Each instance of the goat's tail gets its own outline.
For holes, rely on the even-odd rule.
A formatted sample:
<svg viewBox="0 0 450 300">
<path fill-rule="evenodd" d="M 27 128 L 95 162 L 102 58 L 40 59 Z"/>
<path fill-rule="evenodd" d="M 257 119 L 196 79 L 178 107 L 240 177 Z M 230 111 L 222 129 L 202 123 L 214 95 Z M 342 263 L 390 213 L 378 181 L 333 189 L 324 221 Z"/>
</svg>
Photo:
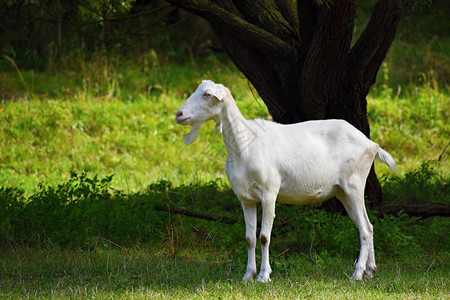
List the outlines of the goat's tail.
<svg viewBox="0 0 450 300">
<path fill-rule="evenodd" d="M 381 148 L 380 147 L 377 153 L 377 158 L 388 166 L 392 171 L 396 172 L 396 165 L 395 161 L 391 155 L 386 151 Z"/>
</svg>

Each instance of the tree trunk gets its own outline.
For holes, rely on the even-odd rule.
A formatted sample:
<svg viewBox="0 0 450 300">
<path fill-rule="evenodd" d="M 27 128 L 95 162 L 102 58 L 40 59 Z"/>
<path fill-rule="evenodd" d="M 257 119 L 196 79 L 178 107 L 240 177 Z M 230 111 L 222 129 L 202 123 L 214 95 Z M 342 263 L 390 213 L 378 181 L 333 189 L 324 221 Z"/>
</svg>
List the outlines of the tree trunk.
<svg viewBox="0 0 450 300">
<path fill-rule="evenodd" d="M 352 124 L 370 138 L 370 130 L 367 117 L 367 106 L 366 97 L 370 88 L 374 84 L 377 72 L 393 40 L 400 15 L 400 0 L 379 0 L 376 4 L 367 26 L 352 48 L 351 45 L 356 10 L 356 2 L 351 0 L 335 0 L 331 4 L 321 5 L 315 0 L 297 0 L 297 8 L 290 0 L 223 0 L 219 1 L 207 0 L 167 0 L 172 3 L 203 17 L 210 23 L 221 45 L 234 63 L 253 85 L 267 106 L 274 120 L 285 124 L 310 120 L 335 118 L 344 119 Z M 382 206 L 381 188 L 372 167 L 366 187 L 366 195 L 373 206 Z"/>
</svg>

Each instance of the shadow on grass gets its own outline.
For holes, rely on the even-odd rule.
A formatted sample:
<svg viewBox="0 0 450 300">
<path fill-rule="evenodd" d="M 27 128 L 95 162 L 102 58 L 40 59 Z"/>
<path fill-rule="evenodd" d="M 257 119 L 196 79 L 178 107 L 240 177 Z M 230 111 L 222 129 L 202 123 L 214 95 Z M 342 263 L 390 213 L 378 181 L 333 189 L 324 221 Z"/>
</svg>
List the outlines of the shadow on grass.
<svg viewBox="0 0 450 300">
<path fill-rule="evenodd" d="M 58 248 L 33 249 L 28 248 L 19 248 L 4 251 L 0 263 L 0 294 L 16 297 L 53 296 L 73 296 L 77 297 L 122 294 L 142 289 L 156 293 L 168 294 L 185 291 L 190 293 L 194 292 L 207 282 L 218 282 L 225 279 L 238 280 L 235 276 L 234 263 L 216 255 L 207 255 L 195 258 L 181 255 L 176 258 L 167 257 L 164 251 L 157 252 L 147 249 L 98 249 L 94 251 L 70 250 L 62 250 Z"/>
<path fill-rule="evenodd" d="M 27 198 L 17 189 L 0 189 L 0 242 L 5 241 L 7 245 L 0 249 L 0 298 L 54 297 L 67 298 L 107 297 L 156 298 L 190 298 L 194 297 L 259 298 L 272 296 L 276 298 L 305 297 L 333 298 L 336 292 L 340 297 L 355 297 L 369 291 L 375 296 L 396 294 L 400 296 L 413 297 L 428 292 L 436 296 L 449 291 L 450 250 L 448 240 L 448 221 L 444 218 L 433 218 L 422 220 L 402 216 L 377 219 L 371 216 L 374 224 L 376 255 L 381 255 L 378 265 L 380 271 L 375 278 L 364 283 L 352 283 L 348 278 L 353 272 L 353 260 L 358 256 L 359 246 L 357 229 L 348 217 L 309 207 L 278 206 L 271 246 L 271 260 L 274 284 L 265 285 L 240 283 L 246 266 L 245 231 L 239 204 L 230 190 L 225 188 L 217 181 L 173 187 L 169 181 L 159 181 L 141 193 L 126 195 L 109 187 L 112 177 L 100 178 L 74 174 L 71 180 L 56 187 L 41 186 L 41 191 Z M 154 209 L 158 205 L 179 207 L 215 215 L 236 218 L 237 224 L 227 224 L 174 214 L 171 210 L 164 212 Z M 312 251 L 316 266 L 299 254 L 309 250 L 313 239 Z"/>
<path fill-rule="evenodd" d="M 273 282 L 269 284 L 245 283 L 240 282 L 245 266 L 245 257 L 236 257 L 235 253 L 215 251 L 204 249 L 186 249 L 176 258 L 167 257 L 164 251 L 155 251 L 153 247 L 140 248 L 136 247 L 129 249 L 98 249 L 94 251 L 64 250 L 57 248 L 33 249 L 29 248 L 3 249 L 0 261 L 0 296 L 8 298 L 111 298 L 209 298 L 225 297 L 229 298 L 302 297 L 334 298 L 363 297 L 401 298 L 405 296 L 414 297 L 448 295 L 449 255 L 432 259 L 415 257 L 406 262 L 405 256 L 401 262 L 396 258 L 383 257 L 379 262 L 381 269 L 374 279 L 357 282 L 350 281 L 348 277 L 352 271 L 352 260 L 323 255 L 316 266 L 299 256 L 280 257 L 275 255 L 272 260 L 274 272 L 272 276 Z"/>
</svg>

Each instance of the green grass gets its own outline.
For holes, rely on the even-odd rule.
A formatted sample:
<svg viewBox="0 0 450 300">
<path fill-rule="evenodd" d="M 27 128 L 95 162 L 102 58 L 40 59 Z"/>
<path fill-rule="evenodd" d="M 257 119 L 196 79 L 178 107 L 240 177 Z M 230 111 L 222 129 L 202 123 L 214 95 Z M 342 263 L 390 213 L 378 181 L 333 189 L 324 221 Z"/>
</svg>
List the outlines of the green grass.
<svg viewBox="0 0 450 300">
<path fill-rule="evenodd" d="M 221 55 L 208 57 L 200 61 L 175 62 L 170 56 L 151 51 L 146 54 L 126 57 L 93 53 L 91 61 L 78 51 L 42 73 L 21 69 L 11 58 L 0 61 L 0 278 L 0 298 L 11 299 L 35 298 L 182 299 L 448 299 L 450 294 L 448 220 L 438 217 L 422 220 L 404 215 L 375 218 L 374 211 L 368 211 L 374 228 L 378 272 L 372 280 L 353 282 L 349 280 L 358 252 L 358 232 L 348 217 L 309 207 L 278 206 L 271 246 L 272 284 L 241 283 L 246 263 L 243 217 L 223 171 L 226 153 L 220 134 L 214 132 L 212 121 L 204 127 L 198 141 L 188 147 L 183 146 L 183 137 L 190 128 L 177 125 L 174 119 L 175 112 L 202 79 L 212 79 L 230 87 L 244 116 L 269 118 L 267 110 L 243 76 Z M 367 100 L 372 139 L 395 156 L 399 172 L 396 177 L 382 164 L 376 163 L 377 172 L 385 186 L 385 198 L 390 202 L 449 202 L 448 139 L 450 135 L 448 101 L 448 37 L 444 34 L 447 22 L 443 10 L 432 25 L 420 15 L 405 19 Z M 237 224 L 227 225 L 156 211 L 156 205 L 184 208 L 213 215 L 236 218 Z M 311 255 L 318 264 L 313 264 L 300 254 L 309 252 L 312 241 Z"/>
<path fill-rule="evenodd" d="M 445 299 L 449 292 L 450 249 L 447 219 L 438 217 L 422 220 L 404 215 L 375 218 L 373 212 L 368 211 L 374 227 L 374 240 L 379 270 L 373 279 L 354 283 L 350 279 L 358 252 L 358 233 L 350 219 L 338 213 L 328 213 L 318 208 L 278 205 L 271 245 L 272 284 L 241 283 L 246 263 L 245 228 L 239 206 L 231 192 L 215 182 L 174 187 L 167 181 L 154 182 L 144 193 L 128 194 L 109 188 L 110 178 L 90 178 L 83 174 L 55 187 L 41 186 L 37 193 L 26 198 L 16 190 L 0 190 L 0 242 L 7 242 L 0 249 L 0 298 L 12 299 L 35 298 L 84 298 L 165 299 L 169 298 L 192 299 L 257 299 L 261 298 L 294 299 L 311 297 L 321 299 Z M 156 205 L 181 207 L 214 215 L 236 218 L 237 223 L 230 225 L 155 210 Z M 306 252 L 317 264 L 312 263 L 301 254 Z M 257 261 L 261 260 L 260 249 L 257 249 Z"/>
<path fill-rule="evenodd" d="M 440 160 L 438 167 L 445 175 L 449 176 L 448 155 L 448 149 L 450 132 L 448 103 L 449 95 L 427 86 L 413 90 L 412 95 L 399 97 L 394 95 L 390 89 L 386 89 L 381 93 L 368 96 L 368 115 L 371 126 L 371 138 L 393 155 L 398 165 L 398 170 L 401 174 L 419 168 L 421 162 Z M 387 167 L 381 164 L 377 164 L 380 170 L 379 174 L 389 174 Z"/>
<path fill-rule="evenodd" d="M 182 64 L 168 64 L 153 51 L 148 56 L 126 60 L 113 57 L 108 59 L 100 57 L 94 62 L 86 62 L 81 59 L 57 73 L 24 71 L 20 72 L 11 66 L 2 73 L 0 83 L 3 100 L 0 106 L 0 140 L 4 141 L 0 146 L 0 186 L 19 187 L 31 193 L 36 190 L 37 185 L 41 180 L 54 185 L 68 179 L 71 171 L 77 172 L 88 171 L 102 176 L 115 174 L 113 186 L 124 191 L 137 191 L 162 178 L 180 184 L 190 181 L 225 178 L 223 169 L 226 153 L 220 134 L 213 132 L 214 124 L 210 122 L 204 127 L 198 141 L 188 147 L 183 146 L 183 137 L 190 128 L 177 125 L 174 119 L 175 112 L 202 79 L 210 78 L 223 83 L 231 89 L 243 114 L 248 118 L 269 118 L 267 110 L 260 98 L 255 97 L 247 81 L 233 66 L 219 58 L 211 57 L 202 61 Z M 425 85 L 415 89 L 407 96 L 396 96 L 388 86 L 381 90 L 376 90 L 368 97 L 372 139 L 393 154 L 398 163 L 400 174 L 417 169 L 423 161 L 437 160 L 445 151 L 450 133 L 448 122 L 448 94 L 432 86 Z M 447 159 L 443 159 L 437 168 L 448 175 Z M 379 175 L 391 172 L 378 163 Z M 379 73 L 390 73 L 388 68 Z"/>
<path fill-rule="evenodd" d="M 268 284 L 242 283 L 240 280 L 245 268 L 245 257 L 237 255 L 231 250 L 227 252 L 185 249 L 175 258 L 167 258 L 167 253 L 159 247 L 147 247 L 119 248 L 106 242 L 108 249 L 101 248 L 91 251 L 65 250 L 50 248 L 35 249 L 23 248 L 12 248 L 2 252 L 0 259 L 0 297 L 11 299 L 38 298 L 78 298 L 172 299 L 301 299 L 305 298 L 324 299 L 447 299 L 450 292 L 448 257 L 439 257 L 434 259 L 415 257 L 409 260 L 398 260 L 398 258 L 380 255 L 378 260 L 379 270 L 373 279 L 362 282 L 353 282 L 348 278 L 352 272 L 353 264 L 351 259 L 331 257 L 322 254 L 316 265 L 297 255 L 288 256 L 272 253 L 274 273 L 272 277 L 273 282 Z"/>
<path fill-rule="evenodd" d="M 105 69 L 100 75 L 91 70 L 90 77 L 98 76 L 97 81 L 93 86 L 99 85 L 99 88 L 87 87 L 83 90 L 76 91 L 80 86 L 74 84 L 69 90 L 75 90 L 74 94 L 63 96 L 66 86 L 79 79 L 77 74 L 74 78 L 63 78 L 55 74 L 56 80 L 64 80 L 59 86 L 51 89 L 57 98 L 48 97 L 46 93 L 34 90 L 32 94 L 14 101 L 10 100 L 2 103 L 0 117 L 0 138 L 5 142 L 0 147 L 1 155 L 0 186 L 16 186 L 31 192 L 40 180 L 55 184 L 67 179 L 72 171 L 91 171 L 100 175 L 115 174 L 115 186 L 124 190 L 138 190 L 160 178 L 167 178 L 179 183 L 192 179 L 223 177 L 223 166 L 226 154 L 219 134 L 214 134 L 212 123 L 205 127 L 202 142 L 187 148 L 183 144 L 183 136 L 188 132 L 189 128 L 176 125 L 174 118 L 175 112 L 202 78 L 215 78 L 219 81 L 228 82 L 240 102 L 242 110 L 247 113 L 252 110 L 252 116 L 267 116 L 267 110 L 256 104 L 246 81 L 234 70 L 216 60 L 217 68 L 214 73 L 197 71 L 203 76 L 190 73 L 196 64 L 185 66 L 167 66 L 156 73 L 152 79 L 129 79 L 132 85 L 143 85 L 137 91 L 124 94 L 115 87 L 109 92 L 108 86 L 114 86 L 115 79 L 104 79 L 103 73 L 112 72 Z M 121 74 L 114 76 L 127 78 L 140 75 L 145 76 L 145 72 L 135 66 L 121 69 Z M 44 82 L 53 78 L 52 74 L 34 74 L 34 81 L 41 90 L 45 88 Z M 144 88 L 144 83 L 159 87 L 148 93 L 148 89 Z M 16 74 L 12 73 L 7 78 L 14 78 Z M 31 75 L 24 73 L 24 79 Z M 166 78 L 170 78 L 170 82 L 166 83 Z M 107 83 L 101 84 L 103 78 Z M 183 83 L 176 87 L 177 82 Z"/>
<path fill-rule="evenodd" d="M 177 125 L 174 119 L 175 112 L 202 79 L 212 79 L 230 87 L 244 116 L 248 118 L 269 118 L 267 109 L 235 67 L 221 57 L 212 56 L 203 60 L 175 64 L 162 55 L 150 51 L 148 55 L 127 58 L 94 56 L 92 62 L 77 56 L 57 71 L 37 72 L 21 70 L 10 61 L 3 61 L 0 82 L 0 244 L 0 298 L 88 298 L 165 299 L 169 298 L 276 299 L 316 298 L 321 299 L 447 299 L 449 292 L 449 263 L 448 222 L 446 218 L 416 219 L 402 215 L 375 219 L 373 211 L 368 212 L 375 228 L 375 244 L 379 271 L 371 281 L 353 282 L 349 280 L 358 251 L 358 233 L 348 217 L 311 208 L 278 206 L 271 247 L 271 263 L 274 270 L 272 284 L 250 284 L 240 282 L 246 263 L 244 228 L 240 207 L 231 191 L 223 169 L 226 153 L 220 134 L 215 133 L 213 122 L 205 125 L 198 140 L 187 148 L 182 139 L 190 128 Z M 426 70 L 419 85 L 405 83 L 407 63 L 400 70 L 394 61 L 401 57 L 400 49 L 395 47 L 380 71 L 378 82 L 367 99 L 372 139 L 396 157 L 399 173 L 396 177 L 381 163 L 375 165 L 385 187 L 385 199 L 391 202 L 448 202 L 449 173 L 447 148 L 450 136 L 447 88 L 444 79 L 448 59 L 440 55 L 446 39 L 429 42 L 422 51 L 436 72 Z M 230 226 L 156 211 L 156 205 L 184 208 L 217 216 L 234 217 L 238 222 Z M 317 262 L 316 266 L 299 254 L 308 252 L 313 238 L 312 256 Z M 412 47 L 408 47 L 407 59 L 420 57 Z"/>
</svg>

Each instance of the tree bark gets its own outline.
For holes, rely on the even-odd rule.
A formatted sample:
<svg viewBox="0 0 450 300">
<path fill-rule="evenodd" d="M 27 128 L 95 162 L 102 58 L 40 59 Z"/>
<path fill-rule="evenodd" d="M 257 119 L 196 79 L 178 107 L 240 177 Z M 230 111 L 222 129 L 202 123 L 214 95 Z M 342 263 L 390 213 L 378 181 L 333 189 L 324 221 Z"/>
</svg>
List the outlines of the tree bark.
<svg viewBox="0 0 450 300">
<path fill-rule="evenodd" d="M 185 9 L 206 19 L 211 25 L 221 45 L 234 63 L 253 85 L 267 106 L 274 120 L 280 123 L 292 123 L 310 120 L 335 118 L 344 119 L 352 124 L 370 138 L 370 130 L 367 117 L 367 106 L 366 97 L 380 67 L 394 38 L 401 11 L 401 0 L 379 0 L 376 4 L 367 26 L 352 48 L 351 44 L 356 10 L 356 2 L 352 0 L 336 0 L 331 3 L 321 4 L 314 0 L 298 0 L 296 8 L 293 1 L 285 0 L 260 0 L 256 1 L 244 0 L 168 0 L 168 2 Z M 372 167 L 366 187 L 366 194 L 372 206 L 382 206 L 381 188 Z"/>
</svg>

